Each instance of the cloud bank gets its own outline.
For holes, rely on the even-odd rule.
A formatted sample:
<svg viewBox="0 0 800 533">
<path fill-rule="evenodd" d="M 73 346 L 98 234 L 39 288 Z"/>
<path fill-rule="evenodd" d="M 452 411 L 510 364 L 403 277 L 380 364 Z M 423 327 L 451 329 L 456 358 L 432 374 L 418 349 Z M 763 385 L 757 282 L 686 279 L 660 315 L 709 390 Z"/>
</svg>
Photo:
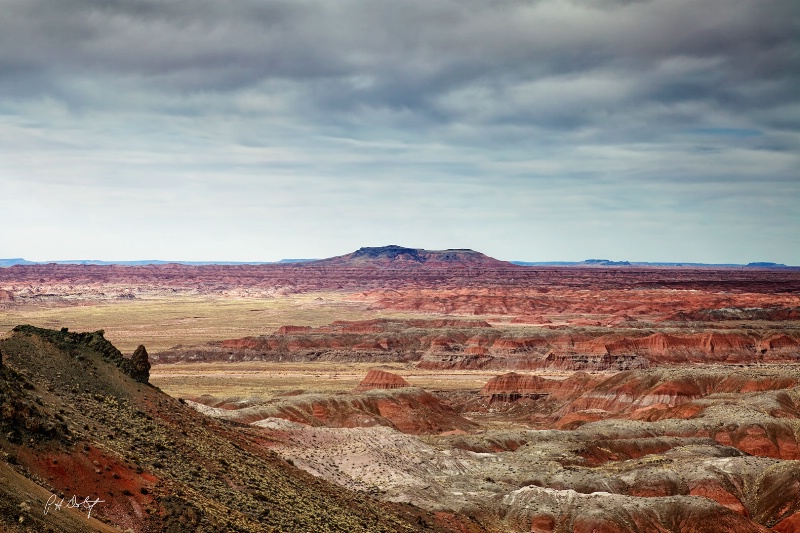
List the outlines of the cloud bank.
<svg viewBox="0 0 800 533">
<path fill-rule="evenodd" d="M 125 0 L 0 0 L 0 178 L 5 200 L 0 223 L 15 230 L 0 237 L 0 252 L 29 258 L 180 259 L 264 260 L 341 254 L 363 245 L 398 244 L 431 248 L 472 247 L 506 260 L 575 260 L 600 256 L 614 259 L 737 262 L 767 260 L 800 264 L 796 235 L 800 220 L 800 6 L 794 0 L 461 0 L 457 1 L 275 0 Z"/>
</svg>

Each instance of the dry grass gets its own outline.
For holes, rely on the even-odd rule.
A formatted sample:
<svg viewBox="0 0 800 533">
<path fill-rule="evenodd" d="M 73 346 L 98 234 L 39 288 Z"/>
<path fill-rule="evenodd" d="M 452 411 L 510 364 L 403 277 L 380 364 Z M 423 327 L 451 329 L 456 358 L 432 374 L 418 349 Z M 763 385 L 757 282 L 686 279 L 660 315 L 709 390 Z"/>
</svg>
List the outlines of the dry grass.
<svg viewBox="0 0 800 533">
<path fill-rule="evenodd" d="M 415 367 L 413 363 L 390 363 L 377 365 L 372 363 L 342 363 L 320 362 L 298 363 L 250 362 L 246 363 L 185 363 L 153 366 L 150 381 L 172 396 L 187 397 L 207 394 L 218 397 L 269 398 L 294 390 L 302 390 L 328 393 L 348 392 L 357 386 L 369 369 L 378 368 L 401 375 L 412 385 L 431 390 L 478 390 L 498 372 L 460 370 L 452 371 L 423 370 Z M 550 377 L 562 377 L 565 373 L 553 372 L 539 372 Z"/>
<path fill-rule="evenodd" d="M 321 326 L 337 320 L 364 320 L 378 318 L 434 318 L 439 315 L 405 312 L 369 310 L 367 302 L 353 302 L 347 293 L 321 292 L 270 298 L 184 296 L 167 298 L 155 297 L 132 300 L 106 300 L 13 304 L 0 309 L 0 334 L 22 323 L 53 329 L 66 327 L 73 331 L 104 330 L 106 338 L 124 353 L 131 353 L 140 343 L 153 353 L 181 344 L 191 345 L 252 335 L 270 334 L 283 324 Z M 411 384 L 430 390 L 478 390 L 497 372 L 467 371 L 422 371 L 411 364 L 395 363 L 378 365 L 370 363 L 260 363 L 220 363 L 157 365 L 151 370 L 151 382 L 173 396 L 193 396 L 205 394 L 224 397 L 269 397 L 295 390 L 326 392 L 344 392 L 354 389 L 369 369 L 378 367 L 404 376 Z M 503 324 L 507 329 L 523 331 L 530 326 Z M 493 319 L 498 317 L 469 317 Z"/>
<path fill-rule="evenodd" d="M 271 333 L 280 326 L 289 324 L 319 326 L 338 320 L 364 320 L 374 318 L 412 316 L 408 313 L 397 313 L 368 310 L 366 304 L 345 301 L 345 294 L 328 292 L 296 295 L 274 298 L 185 297 L 140 299 L 128 301 L 87 301 L 67 306 L 62 303 L 17 304 L 0 309 L 0 332 L 7 331 L 20 324 L 29 324 L 44 328 L 57 329 L 67 327 L 72 331 L 86 331 L 105 330 L 107 339 L 125 353 L 130 353 L 140 344 L 144 344 L 150 352 L 157 352 L 179 344 L 190 345 L 245 336 Z"/>
</svg>

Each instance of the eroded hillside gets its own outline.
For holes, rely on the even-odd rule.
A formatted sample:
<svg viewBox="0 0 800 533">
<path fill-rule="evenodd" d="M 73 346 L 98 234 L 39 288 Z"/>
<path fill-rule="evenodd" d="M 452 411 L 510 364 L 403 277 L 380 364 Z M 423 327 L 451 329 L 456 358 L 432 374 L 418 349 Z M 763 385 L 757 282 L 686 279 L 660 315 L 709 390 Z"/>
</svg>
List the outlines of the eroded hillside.
<svg viewBox="0 0 800 533">
<path fill-rule="evenodd" d="M 270 450 L 271 437 L 256 429 L 210 419 L 143 381 L 132 378 L 131 359 L 122 356 L 99 332 L 78 334 L 24 326 L 0 340 L 3 366 L 0 372 L 2 431 L 0 442 L 4 460 L 1 467 L 4 512 L 0 514 L 4 531 L 86 531 L 94 528 L 105 531 L 307 531 L 417 531 L 427 527 L 442 530 L 433 516 L 417 510 L 389 506 L 352 491 L 341 489 L 292 467 Z M 64 509 L 43 513 L 49 497 L 69 498 L 100 500 L 89 513 Z"/>
<path fill-rule="evenodd" d="M 387 501 L 408 502 L 434 512 L 473 516 L 481 523 L 503 531 L 567 532 L 572 531 L 794 531 L 800 521 L 800 403 L 800 375 L 796 368 L 776 367 L 751 368 L 719 367 L 702 370 L 682 368 L 628 371 L 608 376 L 577 373 L 566 379 L 549 379 L 529 374 L 509 373 L 490 380 L 481 391 L 441 391 L 435 394 L 437 404 L 448 407 L 436 415 L 452 418 L 453 424 L 436 427 L 405 426 L 394 422 L 429 417 L 430 407 L 397 400 L 405 396 L 426 394 L 415 387 L 396 387 L 397 379 L 384 377 L 381 384 L 373 379 L 372 397 L 388 404 L 388 418 L 353 417 L 353 408 L 363 402 L 363 392 L 332 394 L 300 394 L 245 406 L 219 402 L 224 408 L 194 405 L 210 416 L 246 421 L 270 435 L 272 448 L 301 468 L 343 486 L 372 493 Z M 194 398 L 213 405 L 213 398 Z M 384 415 L 378 401 L 374 412 Z M 457 428 L 461 419 L 471 423 Z"/>
</svg>

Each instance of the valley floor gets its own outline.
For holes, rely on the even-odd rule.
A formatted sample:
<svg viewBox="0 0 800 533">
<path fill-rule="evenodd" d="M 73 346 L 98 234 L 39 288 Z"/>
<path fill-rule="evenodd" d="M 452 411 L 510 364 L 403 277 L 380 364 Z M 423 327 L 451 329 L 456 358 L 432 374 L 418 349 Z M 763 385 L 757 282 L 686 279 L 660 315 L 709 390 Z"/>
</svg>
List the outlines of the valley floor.
<svg viewBox="0 0 800 533">
<path fill-rule="evenodd" d="M 114 513 L 98 513 L 105 523 L 149 532 L 160 523 L 223 524 L 232 531 L 292 531 L 331 510 L 342 525 L 352 522 L 364 531 L 423 530 L 478 532 L 800 532 L 800 273 L 793 271 L 650 269 L 487 269 L 410 271 L 327 266 L 312 267 L 196 269 L 174 266 L 129 269 L 50 266 L 0 271 L 0 340 L 9 368 L 1 375 L 13 408 L 5 408 L 3 448 L 9 466 L 0 473 L 20 490 L 32 482 L 49 489 L 75 487 L 58 463 L 79 465 L 84 489 L 105 472 L 72 450 L 78 441 L 141 492 L 119 495 L 110 482 Z M 151 388 L 144 389 L 104 365 L 109 361 L 132 376 L 130 358 L 105 345 L 108 340 L 128 355 L 141 343 L 149 350 Z M 215 444 L 196 458 L 210 469 L 207 473 L 181 461 L 206 438 Z M 273 482 L 287 493 L 302 494 L 303 509 L 266 494 Z M 193 511 L 175 514 L 173 494 L 180 492 Z M 129 430 L 123 420 L 129 411 L 141 414 Z M 54 330 L 23 329 L 9 332 L 22 322 Z M 201 485 L 226 502 L 196 493 Z M 252 467 L 267 476 L 258 480 L 247 474 Z M 25 452 L 21 438 L 30 439 L 34 452 Z M 137 432 L 157 432 L 156 442 Z"/>
</svg>

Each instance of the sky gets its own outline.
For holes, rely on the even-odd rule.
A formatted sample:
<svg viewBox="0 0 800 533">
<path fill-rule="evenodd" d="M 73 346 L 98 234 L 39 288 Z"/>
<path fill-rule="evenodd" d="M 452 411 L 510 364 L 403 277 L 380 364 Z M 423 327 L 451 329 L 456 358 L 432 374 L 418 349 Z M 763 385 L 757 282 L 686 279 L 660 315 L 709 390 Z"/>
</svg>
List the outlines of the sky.
<svg viewBox="0 0 800 533">
<path fill-rule="evenodd" d="M 579 261 L 585 259 L 727 263 L 766 261 L 800 265 L 800 2 L 793 0 L 71 0 L 0 0 L 0 256 L 41 261 L 67 259 L 268 261 L 341 255 L 361 247 L 392 244 L 429 249 L 471 248 L 506 261 Z"/>
</svg>

